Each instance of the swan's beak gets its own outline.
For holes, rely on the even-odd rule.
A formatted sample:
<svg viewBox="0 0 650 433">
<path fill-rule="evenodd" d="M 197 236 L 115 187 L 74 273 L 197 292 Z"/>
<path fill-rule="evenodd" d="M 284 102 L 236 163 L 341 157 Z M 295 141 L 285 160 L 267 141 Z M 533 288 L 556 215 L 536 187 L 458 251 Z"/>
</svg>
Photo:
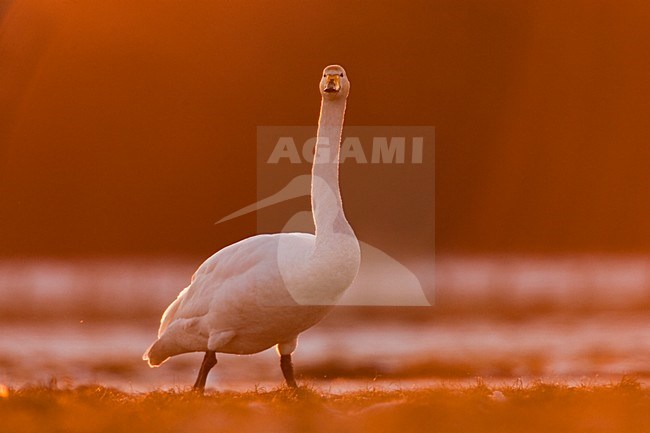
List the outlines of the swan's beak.
<svg viewBox="0 0 650 433">
<path fill-rule="evenodd" d="M 326 78 L 326 82 L 324 92 L 329 93 L 337 93 L 340 89 L 341 88 L 340 83 L 340 77 L 337 73 L 332 75 L 328 74 Z"/>
</svg>

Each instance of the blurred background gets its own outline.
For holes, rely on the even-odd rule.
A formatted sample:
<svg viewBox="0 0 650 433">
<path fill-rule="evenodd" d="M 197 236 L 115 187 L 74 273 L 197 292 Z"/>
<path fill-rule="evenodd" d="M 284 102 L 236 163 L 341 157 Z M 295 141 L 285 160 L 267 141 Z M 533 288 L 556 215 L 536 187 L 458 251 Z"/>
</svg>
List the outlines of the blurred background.
<svg viewBox="0 0 650 433">
<path fill-rule="evenodd" d="M 431 378 L 612 375 L 630 372 L 644 376 L 650 349 L 650 230 L 648 118 L 650 111 L 650 5 L 641 1 L 354 1 L 342 3 L 315 1 L 90 1 L 0 0 L 0 382 L 15 384 L 65 377 L 141 387 L 190 383 L 199 361 L 191 355 L 149 372 L 138 357 L 154 337 L 158 315 L 188 281 L 196 266 L 213 252 L 257 231 L 254 213 L 216 226 L 219 218 L 256 201 L 256 135 L 258 125 L 315 125 L 319 102 L 316 83 L 325 64 L 344 64 L 353 86 L 345 123 L 351 125 L 435 125 L 435 195 L 427 196 L 433 209 L 416 217 L 430 248 L 418 248 L 411 259 L 425 269 L 418 275 L 436 284 L 434 308 L 340 309 L 304 339 L 302 372 L 306 378 Z M 249 380 L 279 380 L 272 352 L 228 365 L 253 365 L 257 371 Z M 214 386 L 238 386 L 247 377 L 243 369 L 215 374 Z M 415 218 L 394 208 L 383 219 L 394 223 Z M 369 211 L 359 204 L 350 206 L 350 220 Z M 413 185 L 396 183 L 395 190 L 413 191 Z M 365 227 L 354 227 L 361 238 Z"/>
</svg>

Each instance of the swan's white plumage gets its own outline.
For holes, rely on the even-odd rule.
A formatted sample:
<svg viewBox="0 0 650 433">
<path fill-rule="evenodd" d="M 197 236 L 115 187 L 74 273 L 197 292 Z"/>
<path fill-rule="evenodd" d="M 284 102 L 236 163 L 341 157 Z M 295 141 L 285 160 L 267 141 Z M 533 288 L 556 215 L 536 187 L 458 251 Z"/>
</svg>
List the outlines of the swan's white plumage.
<svg viewBox="0 0 650 433">
<path fill-rule="evenodd" d="M 312 205 L 317 234 L 301 233 L 283 233 L 253 236 L 226 247 L 214 254 L 199 267 L 188 286 L 167 309 L 162 317 L 157 339 L 142 356 L 152 366 L 158 366 L 169 357 L 186 352 L 205 351 L 244 354 L 255 353 L 277 345 L 280 354 L 290 354 L 295 348 L 298 334 L 312 326 L 323 318 L 355 278 L 360 264 L 359 244 L 343 213 L 338 185 L 338 157 L 344 112 L 349 84 L 341 66 L 326 67 L 321 86 L 322 100 L 317 149 L 312 176 Z M 341 92 L 334 95 L 325 90 L 334 76 Z"/>
<path fill-rule="evenodd" d="M 218 352 L 245 354 L 255 353 L 279 343 L 288 342 L 320 319 L 320 315 L 326 313 L 328 306 L 299 306 L 292 298 L 287 290 L 278 265 L 277 252 L 281 243 L 289 243 L 294 251 L 306 257 L 313 253 L 315 236 L 307 233 L 282 233 L 269 235 L 260 235 L 245 239 L 221 250 L 204 262 L 195 273 L 191 283 L 166 310 L 161 321 L 158 340 L 150 348 L 145 356 L 151 365 L 158 365 L 171 356 L 187 352 L 212 350 Z M 311 315 L 316 315 L 318 319 L 309 320 Z"/>
</svg>

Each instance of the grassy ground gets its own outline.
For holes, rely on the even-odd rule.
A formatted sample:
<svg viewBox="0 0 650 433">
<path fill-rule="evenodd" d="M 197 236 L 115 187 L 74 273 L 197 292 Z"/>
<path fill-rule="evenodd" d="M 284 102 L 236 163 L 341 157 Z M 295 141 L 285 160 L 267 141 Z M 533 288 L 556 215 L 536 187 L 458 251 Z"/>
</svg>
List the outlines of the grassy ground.
<svg viewBox="0 0 650 433">
<path fill-rule="evenodd" d="M 474 386 L 458 387 L 437 387 L 428 389 L 396 391 L 365 390 L 336 395 L 305 388 L 294 390 L 283 388 L 269 391 L 258 390 L 242 393 L 214 392 L 201 396 L 189 391 L 158 391 L 139 394 L 127 393 L 99 386 L 84 386 L 68 389 L 59 389 L 52 387 L 0 388 L 0 431 L 13 433 L 32 432 L 241 432 L 269 433 L 278 432 L 356 432 L 646 432 L 650 431 L 650 389 L 642 386 L 635 379 L 625 377 L 617 384 L 568 386 L 563 384 L 536 383 L 530 386 L 488 386 L 479 379 Z"/>
</svg>

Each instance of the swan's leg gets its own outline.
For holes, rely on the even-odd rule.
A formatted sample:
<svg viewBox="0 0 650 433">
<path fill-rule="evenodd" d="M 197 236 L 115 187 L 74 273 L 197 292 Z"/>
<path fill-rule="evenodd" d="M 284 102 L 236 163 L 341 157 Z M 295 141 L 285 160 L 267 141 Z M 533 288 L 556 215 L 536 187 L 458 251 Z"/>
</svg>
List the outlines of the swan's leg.
<svg viewBox="0 0 650 433">
<path fill-rule="evenodd" d="M 280 357 L 281 369 L 285 378 L 287 385 L 292 388 L 297 388 L 297 384 L 294 377 L 293 365 L 292 361 L 291 354 L 281 355 Z"/>
<path fill-rule="evenodd" d="M 292 359 L 291 355 L 295 349 L 297 344 L 297 337 L 292 340 L 286 343 L 280 343 L 277 345 L 277 349 L 280 355 L 280 364 L 282 372 L 288 386 L 293 388 L 297 388 L 297 384 L 294 377 L 294 373 Z"/>
<path fill-rule="evenodd" d="M 209 371 L 217 364 L 216 353 L 213 351 L 206 351 L 197 379 L 192 389 L 203 392 L 205 387 L 206 382 Z"/>
</svg>

